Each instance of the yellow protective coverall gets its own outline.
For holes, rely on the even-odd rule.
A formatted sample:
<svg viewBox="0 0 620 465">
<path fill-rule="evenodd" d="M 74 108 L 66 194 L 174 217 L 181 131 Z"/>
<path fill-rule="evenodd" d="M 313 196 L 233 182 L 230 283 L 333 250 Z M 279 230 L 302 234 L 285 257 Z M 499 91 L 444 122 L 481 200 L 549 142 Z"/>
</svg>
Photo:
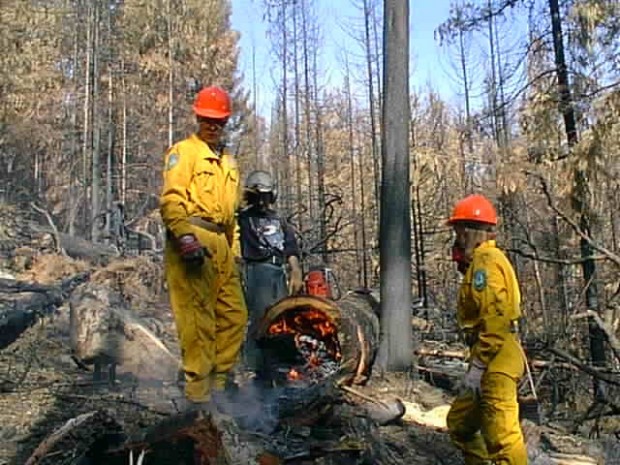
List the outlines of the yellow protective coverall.
<svg viewBox="0 0 620 465">
<path fill-rule="evenodd" d="M 229 372 L 237 361 L 247 321 L 247 312 L 238 271 L 233 258 L 239 251 L 235 214 L 240 199 L 239 172 L 234 158 L 227 154 L 217 155 L 195 134 L 171 147 L 166 154 L 163 190 L 160 199 L 161 216 L 168 231 L 164 257 L 165 272 L 182 353 L 183 366 L 186 382 L 185 392 L 188 399 L 195 402 L 209 401 L 211 389 L 223 389 Z M 189 272 L 179 252 L 176 239 L 186 234 L 193 234 L 211 255 L 197 272 Z M 190 217 L 198 217 L 221 226 L 222 232 L 214 232 L 192 224 Z"/>
<path fill-rule="evenodd" d="M 481 392 L 479 397 L 470 392 L 463 393 L 455 399 L 448 414 L 447 423 L 453 441 L 463 451 L 466 464 L 498 464 L 527 465 L 527 454 L 519 421 L 519 410 L 517 400 L 517 383 L 524 373 L 524 357 L 515 329 L 515 322 L 520 316 L 520 293 L 514 270 L 504 253 L 497 248 L 494 240 L 487 240 L 474 250 L 472 261 L 466 272 L 459 291 L 457 313 L 458 324 L 470 346 L 471 360 L 476 359 L 487 367 L 481 381 Z"/>
</svg>

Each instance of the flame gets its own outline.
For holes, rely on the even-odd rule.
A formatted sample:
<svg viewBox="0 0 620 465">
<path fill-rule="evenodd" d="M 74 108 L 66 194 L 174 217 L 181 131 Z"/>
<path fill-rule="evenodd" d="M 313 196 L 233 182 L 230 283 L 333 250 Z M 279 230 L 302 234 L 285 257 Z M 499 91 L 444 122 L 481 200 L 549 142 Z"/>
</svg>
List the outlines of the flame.
<svg viewBox="0 0 620 465">
<path fill-rule="evenodd" d="M 293 333 L 304 332 L 301 328 L 314 331 L 318 336 L 323 337 L 332 336 L 337 334 L 337 330 L 334 324 L 328 318 L 325 314 L 315 309 L 308 309 L 294 313 L 290 319 L 293 321 L 287 321 L 286 315 L 272 324 L 267 331 L 270 334 Z"/>
<path fill-rule="evenodd" d="M 302 335 L 308 335 L 318 339 L 325 343 L 331 356 L 338 362 L 341 358 L 341 354 L 338 339 L 338 334 L 337 327 L 326 314 L 312 307 L 303 307 L 283 314 L 274 322 L 268 328 L 267 333 L 271 335 L 282 334 L 290 334 L 295 335 L 295 342 L 298 348 L 300 344 L 299 337 Z M 322 363 L 318 357 L 312 356 L 308 362 L 313 366 L 318 366 Z"/>
<path fill-rule="evenodd" d="M 287 379 L 290 381 L 297 380 L 301 379 L 301 375 L 296 369 L 292 368 L 291 369 L 287 375 Z"/>
</svg>

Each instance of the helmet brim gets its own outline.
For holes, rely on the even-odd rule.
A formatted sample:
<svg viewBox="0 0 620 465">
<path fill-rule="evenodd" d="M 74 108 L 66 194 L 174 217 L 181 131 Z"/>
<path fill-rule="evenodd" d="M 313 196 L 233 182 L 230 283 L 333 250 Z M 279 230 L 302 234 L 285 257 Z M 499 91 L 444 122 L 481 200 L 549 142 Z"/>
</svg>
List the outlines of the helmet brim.
<svg viewBox="0 0 620 465">
<path fill-rule="evenodd" d="M 230 112 L 220 111 L 209 109 L 200 108 L 194 105 L 193 108 L 194 113 L 198 116 L 215 119 L 220 119 L 224 120 L 230 118 Z"/>
</svg>

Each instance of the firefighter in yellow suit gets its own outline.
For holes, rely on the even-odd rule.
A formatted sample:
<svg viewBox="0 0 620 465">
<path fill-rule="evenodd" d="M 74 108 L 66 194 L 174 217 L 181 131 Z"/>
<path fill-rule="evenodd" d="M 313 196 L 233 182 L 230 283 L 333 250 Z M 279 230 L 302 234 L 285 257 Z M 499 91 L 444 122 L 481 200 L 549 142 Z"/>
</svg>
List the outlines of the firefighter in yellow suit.
<svg viewBox="0 0 620 465">
<path fill-rule="evenodd" d="M 234 158 L 225 152 L 221 144 L 222 131 L 231 113 L 231 101 L 227 91 L 213 85 L 199 91 L 193 106 L 197 118 L 198 132 L 170 147 L 165 156 L 164 184 L 160 199 L 160 211 L 167 233 L 164 257 L 166 277 L 182 353 L 182 360 L 185 377 L 185 395 L 191 405 L 206 405 L 211 399 L 211 390 L 223 390 L 237 361 L 247 321 L 247 312 L 237 267 L 234 259 L 239 253 L 235 214 L 240 200 L 239 172 Z"/>
<path fill-rule="evenodd" d="M 519 409 L 517 401 L 517 384 L 524 373 L 525 359 L 517 334 L 517 321 L 520 316 L 520 293 L 514 270 L 504 253 L 496 247 L 495 230 L 497 223 L 497 214 L 491 202 L 482 195 L 471 195 L 457 203 L 448 222 L 454 229 L 456 238 L 452 253 L 460 271 L 464 276 L 458 295 L 457 314 L 458 325 L 470 349 L 469 368 L 463 379 L 461 392 L 452 404 L 447 421 L 452 440 L 462 451 L 467 465 L 488 464 L 527 465 L 527 453 L 519 421 Z"/>
</svg>

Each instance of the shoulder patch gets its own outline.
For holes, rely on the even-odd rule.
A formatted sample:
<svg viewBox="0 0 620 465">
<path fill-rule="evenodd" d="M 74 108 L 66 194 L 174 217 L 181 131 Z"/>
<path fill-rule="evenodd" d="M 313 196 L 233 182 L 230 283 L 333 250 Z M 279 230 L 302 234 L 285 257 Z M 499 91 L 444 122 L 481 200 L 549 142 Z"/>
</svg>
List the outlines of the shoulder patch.
<svg viewBox="0 0 620 465">
<path fill-rule="evenodd" d="M 175 153 L 171 153 L 168 157 L 168 159 L 166 165 L 166 170 L 169 170 L 173 168 L 178 164 L 179 160 L 179 156 Z"/>
<path fill-rule="evenodd" d="M 478 269 L 474 271 L 473 276 L 472 282 L 473 286 L 476 291 L 481 291 L 486 287 L 487 283 L 487 275 L 485 270 L 483 269 Z"/>
</svg>

